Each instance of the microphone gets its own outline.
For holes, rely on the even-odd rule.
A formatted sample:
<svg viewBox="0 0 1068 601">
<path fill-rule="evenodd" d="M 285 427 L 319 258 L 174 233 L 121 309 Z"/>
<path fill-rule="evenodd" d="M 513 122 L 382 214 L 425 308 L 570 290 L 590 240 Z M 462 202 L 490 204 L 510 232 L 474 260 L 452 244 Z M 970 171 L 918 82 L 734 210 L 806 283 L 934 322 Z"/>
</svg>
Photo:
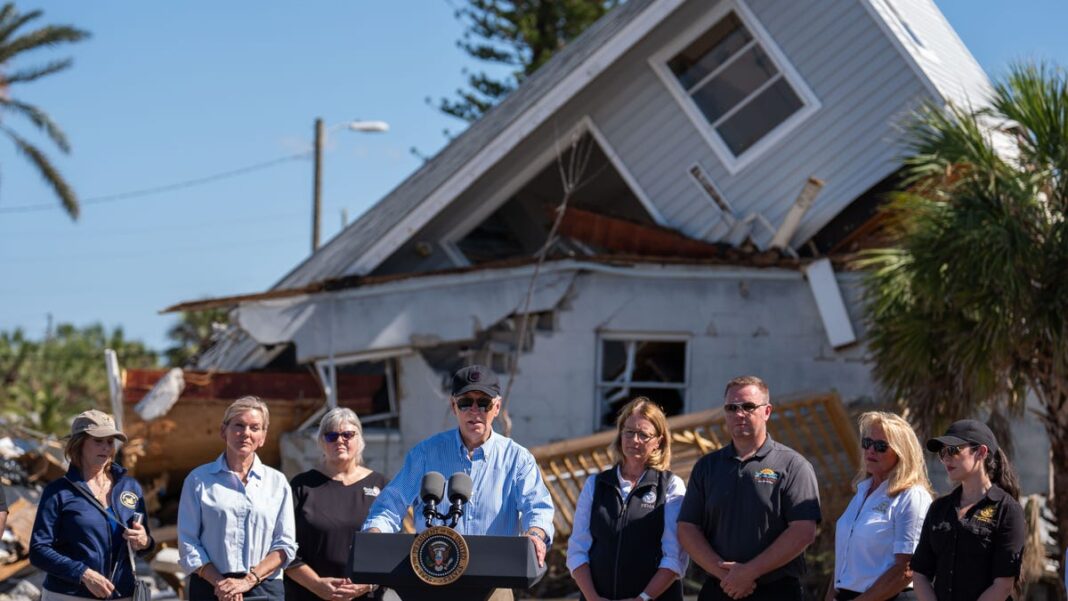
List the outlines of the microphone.
<svg viewBox="0 0 1068 601">
<path fill-rule="evenodd" d="M 470 477 L 464 472 L 456 472 L 449 478 L 448 487 L 448 498 L 452 505 L 448 513 L 447 517 L 452 519 L 450 527 L 455 527 L 463 513 L 463 505 L 468 502 L 471 496 L 473 487 L 473 483 Z"/>
<path fill-rule="evenodd" d="M 433 518 L 441 518 L 437 510 L 437 504 L 441 502 L 445 495 L 445 478 L 440 472 L 432 471 L 425 474 L 422 479 L 420 497 L 424 504 L 423 514 L 426 519 L 426 525 L 430 528 Z"/>
</svg>

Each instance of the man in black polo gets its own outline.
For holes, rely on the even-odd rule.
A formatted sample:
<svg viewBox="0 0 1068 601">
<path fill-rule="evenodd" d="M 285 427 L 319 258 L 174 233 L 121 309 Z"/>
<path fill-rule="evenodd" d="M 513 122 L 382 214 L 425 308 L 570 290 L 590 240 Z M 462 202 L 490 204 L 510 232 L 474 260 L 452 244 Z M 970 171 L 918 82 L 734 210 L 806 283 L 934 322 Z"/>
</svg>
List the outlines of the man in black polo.
<svg viewBox="0 0 1068 601">
<path fill-rule="evenodd" d="M 700 459 L 694 466 L 678 520 L 678 539 L 690 557 L 710 575 L 700 593 L 699 601 L 737 599 L 787 601 L 803 599 L 800 579 L 805 569 L 802 553 L 815 539 L 817 524 L 821 519 L 817 481 L 810 463 L 795 451 L 772 440 L 766 426 L 772 410 L 768 388 L 762 380 L 752 375 L 731 379 L 726 388 L 724 409 L 732 443 Z"/>
</svg>

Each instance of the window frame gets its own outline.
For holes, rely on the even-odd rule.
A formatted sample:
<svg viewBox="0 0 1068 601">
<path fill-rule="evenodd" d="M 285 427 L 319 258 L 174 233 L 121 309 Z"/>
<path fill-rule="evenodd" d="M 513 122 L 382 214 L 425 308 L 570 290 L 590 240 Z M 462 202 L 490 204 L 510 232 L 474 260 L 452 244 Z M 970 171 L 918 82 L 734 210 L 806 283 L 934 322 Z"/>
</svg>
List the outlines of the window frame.
<svg viewBox="0 0 1068 601">
<path fill-rule="evenodd" d="M 677 36 L 674 41 L 649 57 L 648 62 L 660 79 L 730 174 L 736 174 L 748 166 L 787 136 L 821 108 L 820 101 L 748 7 L 744 0 L 723 0 Z M 752 37 L 779 71 L 782 77 L 801 101 L 802 105 L 798 110 L 774 127 L 759 140 L 739 155 L 734 154 L 685 89 L 668 66 L 669 61 L 733 11 Z M 770 84 L 770 80 L 760 87 L 765 90 Z M 731 112 L 736 112 L 741 104 L 732 107 Z M 756 96 L 755 91 L 747 100 Z"/>
<path fill-rule="evenodd" d="M 602 392 L 607 389 L 619 387 L 619 383 L 602 380 L 604 361 L 604 341 L 660 342 L 679 342 L 684 344 L 684 361 L 683 380 L 682 384 L 659 382 L 630 382 L 631 388 L 656 388 L 680 390 L 683 402 L 681 414 L 689 412 L 690 408 L 691 366 L 692 339 L 691 335 L 659 332 L 617 331 L 613 332 L 599 332 L 596 338 L 596 353 L 594 385 L 594 432 L 611 428 L 602 424 L 606 408 Z"/>
<path fill-rule="evenodd" d="M 372 425 L 369 433 L 398 434 L 402 428 L 400 416 L 397 375 L 398 369 L 398 360 L 404 356 L 410 354 L 409 350 L 405 349 L 400 351 L 394 350 L 364 352 L 318 360 L 314 361 L 315 372 L 324 391 L 325 402 L 324 411 L 338 407 L 337 391 L 337 368 L 351 364 L 380 362 L 384 364 L 384 375 L 389 404 L 389 411 L 359 416 L 362 426 Z M 373 425 L 395 419 L 396 426 L 379 428 Z"/>
</svg>

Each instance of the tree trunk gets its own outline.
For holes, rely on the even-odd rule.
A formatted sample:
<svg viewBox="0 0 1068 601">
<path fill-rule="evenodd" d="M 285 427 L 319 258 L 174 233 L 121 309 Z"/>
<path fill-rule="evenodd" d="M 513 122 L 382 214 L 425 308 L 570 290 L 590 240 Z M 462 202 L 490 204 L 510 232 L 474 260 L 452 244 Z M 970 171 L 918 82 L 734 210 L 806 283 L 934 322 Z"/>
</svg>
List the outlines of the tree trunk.
<svg viewBox="0 0 1068 601">
<path fill-rule="evenodd" d="M 1062 399 L 1057 399 L 1062 402 L 1047 405 L 1046 428 L 1051 443 L 1053 479 L 1053 489 L 1049 507 L 1053 510 L 1057 530 L 1056 535 L 1057 560 L 1060 566 L 1058 586 L 1062 588 L 1059 598 L 1064 598 L 1065 549 L 1068 545 L 1068 404 Z"/>
</svg>

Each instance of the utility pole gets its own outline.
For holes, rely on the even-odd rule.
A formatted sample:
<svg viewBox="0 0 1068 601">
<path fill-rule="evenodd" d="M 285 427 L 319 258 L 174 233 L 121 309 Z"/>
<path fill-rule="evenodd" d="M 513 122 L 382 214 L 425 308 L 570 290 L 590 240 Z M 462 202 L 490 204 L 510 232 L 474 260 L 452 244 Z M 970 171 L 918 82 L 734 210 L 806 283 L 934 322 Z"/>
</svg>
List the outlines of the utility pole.
<svg viewBox="0 0 1068 601">
<path fill-rule="evenodd" d="M 320 117 L 315 119 L 314 148 L 313 198 L 312 219 L 312 232 L 311 249 L 313 254 L 318 249 L 320 241 L 321 203 L 322 171 L 322 154 L 325 135 L 323 121 Z"/>
</svg>

